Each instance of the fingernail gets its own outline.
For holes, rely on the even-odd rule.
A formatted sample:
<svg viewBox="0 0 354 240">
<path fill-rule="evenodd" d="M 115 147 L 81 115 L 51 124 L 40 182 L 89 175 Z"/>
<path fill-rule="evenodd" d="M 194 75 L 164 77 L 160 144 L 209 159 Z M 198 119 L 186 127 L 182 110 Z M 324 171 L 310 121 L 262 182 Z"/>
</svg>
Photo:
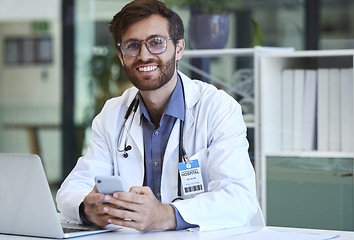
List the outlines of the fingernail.
<svg viewBox="0 0 354 240">
<path fill-rule="evenodd" d="M 104 212 L 108 213 L 106 212 L 108 212 L 108 208 L 106 207 L 104 207 Z"/>
<path fill-rule="evenodd" d="M 110 196 L 106 195 L 105 197 L 105 201 L 109 201 L 110 200 Z"/>
<path fill-rule="evenodd" d="M 118 194 L 116 193 L 114 193 L 113 196 L 114 198 L 118 198 Z"/>
<path fill-rule="evenodd" d="M 110 219 L 108 219 L 108 223 L 110 223 L 111 225 L 112 221 L 111 219 Z"/>
</svg>

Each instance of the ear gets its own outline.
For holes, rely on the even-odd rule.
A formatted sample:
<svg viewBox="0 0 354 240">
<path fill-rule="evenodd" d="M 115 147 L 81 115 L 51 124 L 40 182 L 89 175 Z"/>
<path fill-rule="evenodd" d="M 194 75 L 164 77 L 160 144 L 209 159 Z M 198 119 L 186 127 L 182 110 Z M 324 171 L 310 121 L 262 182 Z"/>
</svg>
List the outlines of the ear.
<svg viewBox="0 0 354 240">
<path fill-rule="evenodd" d="M 181 40 L 178 40 L 176 47 L 176 60 L 180 60 L 182 58 L 185 46 L 185 42 L 184 39 L 179 39 Z"/>
<path fill-rule="evenodd" d="M 122 54 L 119 50 L 117 50 L 117 54 L 123 67 L 124 67 L 124 62 Z"/>
</svg>

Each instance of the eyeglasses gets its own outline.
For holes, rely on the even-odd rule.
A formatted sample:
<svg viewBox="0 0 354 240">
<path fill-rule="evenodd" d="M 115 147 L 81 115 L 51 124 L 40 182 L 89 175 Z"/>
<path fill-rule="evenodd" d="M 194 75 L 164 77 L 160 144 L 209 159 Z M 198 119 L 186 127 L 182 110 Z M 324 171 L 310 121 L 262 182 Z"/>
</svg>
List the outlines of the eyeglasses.
<svg viewBox="0 0 354 240">
<path fill-rule="evenodd" d="M 117 45 L 121 50 L 124 57 L 131 58 L 137 56 L 140 52 L 142 44 L 144 43 L 149 52 L 153 54 L 160 54 L 166 51 L 167 47 L 167 41 L 171 39 L 172 38 L 168 36 L 164 37 L 166 36 L 153 35 L 155 36 L 151 36 L 145 40 L 137 41 L 139 40 L 128 40 L 118 43 Z"/>
</svg>

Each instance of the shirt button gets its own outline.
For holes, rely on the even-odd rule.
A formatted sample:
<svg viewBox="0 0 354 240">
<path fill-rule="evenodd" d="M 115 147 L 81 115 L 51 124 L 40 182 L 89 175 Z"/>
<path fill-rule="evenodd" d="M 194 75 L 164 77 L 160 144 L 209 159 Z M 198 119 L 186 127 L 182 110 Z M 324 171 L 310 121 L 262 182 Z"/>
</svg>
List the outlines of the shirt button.
<svg viewBox="0 0 354 240">
<path fill-rule="evenodd" d="M 156 195 L 159 197 L 161 196 L 161 193 L 159 192 L 158 191 Z"/>
<path fill-rule="evenodd" d="M 156 161 L 154 164 L 156 168 L 157 167 L 159 166 L 159 162 Z"/>
<path fill-rule="evenodd" d="M 154 134 L 155 136 L 159 135 L 159 131 L 155 131 Z"/>
</svg>

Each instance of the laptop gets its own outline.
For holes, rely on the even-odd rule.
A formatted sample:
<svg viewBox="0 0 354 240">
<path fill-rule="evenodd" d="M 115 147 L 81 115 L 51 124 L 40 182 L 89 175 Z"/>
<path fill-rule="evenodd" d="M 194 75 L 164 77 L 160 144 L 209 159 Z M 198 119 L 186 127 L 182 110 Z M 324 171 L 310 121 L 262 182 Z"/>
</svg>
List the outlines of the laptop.
<svg viewBox="0 0 354 240">
<path fill-rule="evenodd" d="M 61 224 L 60 218 L 55 206 L 42 164 L 41 160 L 38 155 L 26 154 L 0 154 L 0 190 L 1 194 L 0 201 L 0 233 L 4 234 L 21 235 L 54 238 L 69 238 L 105 232 L 119 229 L 119 227 L 109 227 L 105 228 L 93 227 L 87 227 L 82 225 L 65 223 Z M 61 225 L 65 224 L 65 228 Z"/>
</svg>

